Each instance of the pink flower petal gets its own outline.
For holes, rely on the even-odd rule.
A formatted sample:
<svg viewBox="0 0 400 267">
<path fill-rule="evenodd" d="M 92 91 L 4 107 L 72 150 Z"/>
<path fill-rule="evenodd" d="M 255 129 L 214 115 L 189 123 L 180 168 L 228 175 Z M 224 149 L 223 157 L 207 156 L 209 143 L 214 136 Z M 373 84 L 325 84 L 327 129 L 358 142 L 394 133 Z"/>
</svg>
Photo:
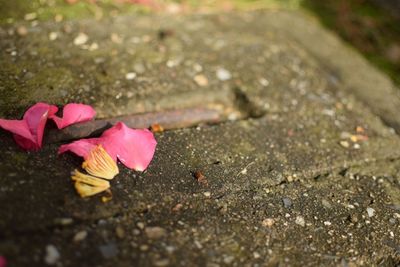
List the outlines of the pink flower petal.
<svg viewBox="0 0 400 267">
<path fill-rule="evenodd" d="M 5 130 L 9 131 L 23 138 L 30 140 L 30 141 L 35 143 L 36 141 L 33 137 L 31 132 L 30 132 L 27 124 L 26 121 L 22 120 L 12 120 L 0 119 L 0 127 L 1 127 Z"/>
<path fill-rule="evenodd" d="M 38 103 L 28 109 L 25 113 L 23 119 L 27 123 L 29 130 L 32 134 L 33 138 L 34 137 L 39 149 L 42 145 L 43 135 L 46 123 L 49 116 L 53 116 L 58 110 L 56 106 L 43 103 Z"/>
<path fill-rule="evenodd" d="M 77 141 L 71 142 L 73 143 L 63 145 L 59 147 L 58 154 L 60 154 L 69 151 L 85 159 L 89 154 L 89 153 L 96 145 L 100 143 L 100 138 L 93 138 L 89 139 L 82 139 Z"/>
<path fill-rule="evenodd" d="M 6 267 L 7 263 L 6 258 L 4 256 L 0 256 L 0 267 Z"/>
<path fill-rule="evenodd" d="M 85 122 L 90 120 L 93 119 L 96 114 L 95 110 L 90 106 L 89 105 L 72 103 L 71 104 L 67 104 L 63 109 L 63 117 L 61 118 L 55 115 L 50 116 L 49 118 L 53 120 L 56 124 L 59 130 L 60 129 L 64 128 L 72 124 L 80 122 Z"/>
<path fill-rule="evenodd" d="M 86 158 L 90 150 L 94 148 L 94 145 L 101 144 L 110 156 L 116 161 L 117 157 L 126 167 L 143 172 L 148 166 L 154 155 L 157 143 L 152 132 L 146 129 L 140 130 L 128 128 L 123 122 L 118 122 L 117 124 L 103 133 L 101 137 L 97 138 L 85 139 L 79 140 L 69 144 L 61 146 L 58 153 L 63 153 L 67 151 L 71 151 L 79 156 Z"/>
<path fill-rule="evenodd" d="M 157 143 L 152 132 L 146 129 L 140 130 L 128 128 L 123 122 L 118 122 L 115 126 L 103 133 L 102 138 L 106 138 L 108 142 L 103 142 L 102 144 L 105 150 L 110 154 L 112 158 L 117 157 L 126 167 L 139 171 L 144 171 L 148 166 L 154 155 Z"/>
<path fill-rule="evenodd" d="M 31 107 L 26 111 L 22 120 L 8 120 L 0 119 L 0 127 L 13 133 L 15 141 L 25 150 L 36 150 L 41 148 L 42 144 L 43 134 L 45 126 L 48 116 L 51 116 L 57 112 L 58 108 L 55 106 L 44 103 L 37 103 Z"/>
<path fill-rule="evenodd" d="M 33 140 L 28 139 L 16 134 L 13 135 L 14 140 L 19 146 L 25 150 L 29 150 L 36 151 L 40 149 L 40 147 L 36 141 L 31 141 Z"/>
</svg>

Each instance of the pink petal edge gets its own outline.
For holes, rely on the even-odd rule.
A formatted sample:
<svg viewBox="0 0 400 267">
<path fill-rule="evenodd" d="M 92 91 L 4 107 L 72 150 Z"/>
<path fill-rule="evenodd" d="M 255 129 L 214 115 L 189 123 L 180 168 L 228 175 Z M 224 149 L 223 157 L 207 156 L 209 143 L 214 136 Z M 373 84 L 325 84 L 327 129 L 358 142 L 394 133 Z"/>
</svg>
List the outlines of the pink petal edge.
<svg viewBox="0 0 400 267">
<path fill-rule="evenodd" d="M 128 127 L 122 122 L 118 122 L 115 126 L 103 133 L 102 137 L 107 138 L 107 141 L 103 145 L 106 151 L 109 152 L 112 157 L 116 157 L 127 167 L 139 171 L 144 171 L 150 163 L 154 155 L 157 143 L 152 132 L 147 129 L 132 129 Z"/>
<path fill-rule="evenodd" d="M 10 120 L 0 119 L 0 127 L 14 134 L 14 139 L 17 143 L 21 147 L 26 150 L 38 150 L 42 145 L 43 135 L 48 116 L 51 116 L 56 113 L 58 109 L 56 106 L 45 103 L 37 103 L 29 108 L 25 113 L 22 120 Z"/>
<path fill-rule="evenodd" d="M 73 103 L 71 103 L 64 106 L 63 111 L 63 117 L 61 118 L 55 115 L 50 116 L 49 118 L 53 120 L 56 124 L 58 129 L 61 129 L 73 124 L 80 122 L 84 122 L 92 120 L 95 116 L 96 112 L 91 106 L 83 104 Z"/>
<path fill-rule="evenodd" d="M 69 151 L 85 159 L 89 154 L 90 151 L 98 144 L 99 144 L 99 139 L 101 138 L 93 138 L 89 139 L 83 139 L 75 141 L 69 144 L 61 145 L 58 151 L 58 155 L 66 152 Z"/>
<path fill-rule="evenodd" d="M 30 132 L 25 120 L 12 120 L 0 119 L 0 127 L 4 129 L 5 130 L 12 132 L 13 134 L 17 135 L 36 143 L 36 141 L 33 137 L 31 132 Z"/>
<path fill-rule="evenodd" d="M 6 258 L 4 256 L 0 256 L 0 267 L 6 267 L 7 263 Z"/>
<path fill-rule="evenodd" d="M 146 129 L 131 129 L 121 122 L 119 122 L 111 128 L 105 131 L 100 138 L 83 139 L 61 146 L 59 150 L 59 154 L 69 151 L 74 153 L 82 157 L 86 158 L 90 150 L 97 144 L 101 144 L 104 148 L 115 161 L 118 159 L 127 167 L 139 171 L 144 171 L 150 163 L 154 155 L 157 143 L 152 132 Z"/>
<path fill-rule="evenodd" d="M 23 119 L 27 124 L 29 129 L 33 136 L 36 140 L 38 148 L 41 148 L 43 139 L 44 129 L 47 122 L 48 117 L 53 115 L 59 110 L 56 106 L 45 103 L 38 103 L 28 109 L 25 113 Z"/>
</svg>

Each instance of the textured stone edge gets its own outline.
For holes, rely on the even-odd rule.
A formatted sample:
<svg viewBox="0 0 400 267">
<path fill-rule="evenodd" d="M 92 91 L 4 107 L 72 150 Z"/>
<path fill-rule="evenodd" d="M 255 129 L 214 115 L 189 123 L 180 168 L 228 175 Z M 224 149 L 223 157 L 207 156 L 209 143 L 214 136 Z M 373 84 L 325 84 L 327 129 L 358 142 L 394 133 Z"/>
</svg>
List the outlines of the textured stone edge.
<svg viewBox="0 0 400 267">
<path fill-rule="evenodd" d="M 344 85 L 343 89 L 354 95 L 371 109 L 373 113 L 380 117 L 385 124 L 395 129 L 398 134 L 400 134 L 400 91 L 394 84 L 390 78 L 370 64 L 364 57 L 355 50 L 347 45 L 337 36 L 333 33 L 325 29 L 317 22 L 315 18 L 305 12 L 291 11 L 281 11 L 272 12 L 265 18 L 267 23 L 279 31 L 287 33 L 308 52 L 340 77 L 341 81 Z"/>
</svg>

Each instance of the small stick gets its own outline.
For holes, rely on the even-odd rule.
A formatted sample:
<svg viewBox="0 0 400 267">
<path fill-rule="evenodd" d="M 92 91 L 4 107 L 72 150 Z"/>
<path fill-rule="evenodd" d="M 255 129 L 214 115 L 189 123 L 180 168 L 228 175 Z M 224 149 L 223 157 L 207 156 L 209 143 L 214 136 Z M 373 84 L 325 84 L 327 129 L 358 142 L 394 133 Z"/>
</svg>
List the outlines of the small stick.
<svg viewBox="0 0 400 267">
<path fill-rule="evenodd" d="M 110 128 L 115 124 L 120 121 L 124 123 L 129 127 L 134 128 L 148 128 L 155 124 L 161 125 L 165 130 L 183 128 L 194 126 L 203 123 L 217 123 L 226 119 L 223 112 L 215 109 L 205 108 L 186 108 L 188 109 L 171 110 L 167 111 L 138 114 L 116 117 L 108 119 L 102 119 L 76 124 L 60 130 L 53 129 L 49 131 L 45 140 L 49 143 L 53 143 L 67 141 L 89 137 L 98 136 L 105 130 Z"/>
</svg>

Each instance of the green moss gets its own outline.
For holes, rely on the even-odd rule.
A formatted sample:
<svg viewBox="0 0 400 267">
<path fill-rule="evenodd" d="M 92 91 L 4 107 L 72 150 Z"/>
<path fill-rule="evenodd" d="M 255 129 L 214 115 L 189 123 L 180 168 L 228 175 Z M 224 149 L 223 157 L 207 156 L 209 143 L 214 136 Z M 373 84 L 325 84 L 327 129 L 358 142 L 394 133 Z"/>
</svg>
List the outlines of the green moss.
<svg viewBox="0 0 400 267">
<path fill-rule="evenodd" d="M 100 17 L 112 16 L 116 14 L 133 12 L 138 13 L 145 13 L 152 12 L 150 8 L 143 5 L 125 3 L 120 3 L 114 0 L 99 0 L 94 3 L 82 0 L 70 5 L 63 0 L 33 0 L 29 1 L 21 0 L 16 0 L 12 1 L 6 0 L 0 0 L 0 24 L 8 23 L 24 19 L 25 14 L 35 12 L 39 20 L 52 20 L 57 15 L 61 15 L 66 19 Z M 301 0 L 287 0 L 283 1 L 275 0 L 230 0 L 228 7 L 240 10 L 247 10 L 271 8 L 285 8 L 296 9 L 300 6 Z M 194 11 L 205 8 L 218 11 L 227 7 L 226 1 L 181 0 L 176 1 L 170 0 L 168 1 L 158 1 L 162 4 L 168 4 L 168 2 L 173 2 L 183 4 Z"/>
<path fill-rule="evenodd" d="M 70 88 L 74 88 L 73 85 L 72 73 L 68 69 L 60 67 L 43 67 L 38 70 L 34 63 L 30 62 L 20 62 L 19 64 L 8 62 L 4 62 L 0 69 L 0 77 L 2 81 L 2 84 L 0 88 L 0 117 L 15 117 L 16 114 L 22 114 L 26 107 L 40 101 L 48 102 L 54 104 L 64 104 L 62 103 L 57 103 L 62 99 L 66 100 L 64 97 L 60 96 L 63 88 L 68 88 L 68 92 L 72 92 Z"/>
<path fill-rule="evenodd" d="M 400 85 L 400 63 L 391 61 L 388 56 L 387 50 L 391 44 L 395 43 L 400 44 L 400 35 L 399 20 L 380 8 L 367 1 L 358 1 L 354 0 L 348 1 L 338 1 L 330 0 L 326 1 L 310 0 L 302 0 L 302 7 L 310 11 L 317 16 L 324 25 L 337 33 L 345 40 L 355 47 L 373 64 L 390 76 L 394 82 Z"/>
<path fill-rule="evenodd" d="M 14 167 L 17 166 L 21 165 L 26 164 L 29 158 L 29 156 L 26 152 L 22 152 L 22 151 L 20 152 L 15 152 L 11 154 L 12 160 L 9 162 L 12 162 L 14 165 Z"/>
<path fill-rule="evenodd" d="M 23 20 L 25 15 L 32 12 L 36 13 L 38 20 L 52 20 L 56 15 L 60 15 L 65 19 L 86 18 L 95 17 L 97 18 L 122 13 L 134 12 L 141 13 L 148 12 L 149 8 L 142 5 L 122 4 L 112 0 L 106 0 L 98 1 L 95 3 L 90 3 L 86 1 L 80 1 L 71 5 L 62 0 L 34 0 L 30 1 L 20 0 L 15 0 L 11 1 L 7 0 L 0 0 L 0 24 L 8 23 L 20 20 Z"/>
</svg>

